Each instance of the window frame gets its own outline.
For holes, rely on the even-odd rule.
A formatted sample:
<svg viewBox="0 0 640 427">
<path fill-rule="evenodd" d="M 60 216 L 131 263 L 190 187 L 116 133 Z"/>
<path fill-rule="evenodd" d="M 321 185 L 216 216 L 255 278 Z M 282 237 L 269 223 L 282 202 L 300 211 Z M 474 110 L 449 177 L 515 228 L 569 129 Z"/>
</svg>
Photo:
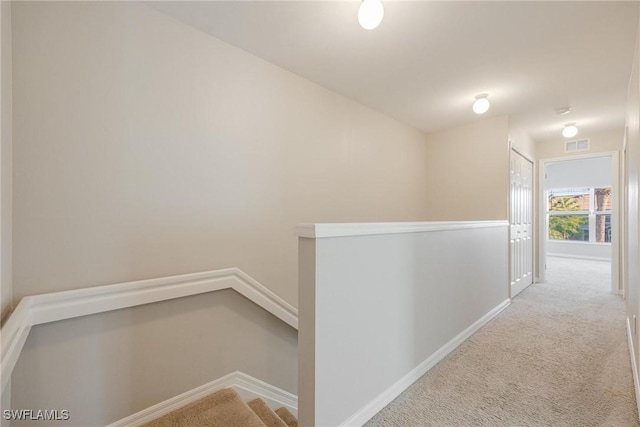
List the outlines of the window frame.
<svg viewBox="0 0 640 427">
<path fill-rule="evenodd" d="M 596 241 L 596 223 L 598 215 L 612 215 L 612 209 L 604 210 L 595 210 L 596 203 L 595 194 L 596 188 L 608 188 L 611 192 L 613 187 L 582 187 L 589 190 L 589 210 L 567 211 L 556 211 L 550 210 L 549 202 L 553 192 L 566 191 L 567 193 L 580 189 L 570 188 L 547 189 L 546 200 L 546 214 L 547 218 L 546 227 L 546 238 L 547 242 L 562 242 L 586 244 L 598 244 L 611 245 L 611 241 L 599 242 Z M 589 240 L 570 240 L 552 239 L 549 232 L 550 220 L 551 216 L 587 216 L 588 220 L 588 227 Z"/>
</svg>

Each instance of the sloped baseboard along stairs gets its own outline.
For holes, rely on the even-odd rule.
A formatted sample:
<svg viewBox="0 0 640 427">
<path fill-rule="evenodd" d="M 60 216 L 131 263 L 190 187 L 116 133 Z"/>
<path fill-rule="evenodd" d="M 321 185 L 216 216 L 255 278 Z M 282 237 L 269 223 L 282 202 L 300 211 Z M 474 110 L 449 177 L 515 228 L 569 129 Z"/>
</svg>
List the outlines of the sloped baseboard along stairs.
<svg viewBox="0 0 640 427">
<path fill-rule="evenodd" d="M 273 411 L 262 399 L 258 398 L 245 403 L 233 389 L 225 388 L 197 401 L 169 413 L 142 426 L 145 427 L 297 427 L 297 420 L 291 412 L 282 407 Z"/>
</svg>

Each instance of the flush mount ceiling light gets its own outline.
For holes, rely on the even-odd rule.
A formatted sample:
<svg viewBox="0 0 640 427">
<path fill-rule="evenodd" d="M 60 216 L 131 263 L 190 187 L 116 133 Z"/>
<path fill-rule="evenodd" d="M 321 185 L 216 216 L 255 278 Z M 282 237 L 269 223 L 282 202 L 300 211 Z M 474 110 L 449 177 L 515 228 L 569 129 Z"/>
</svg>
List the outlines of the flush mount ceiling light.
<svg viewBox="0 0 640 427">
<path fill-rule="evenodd" d="M 477 114 L 482 114 L 486 113 L 489 109 L 490 105 L 490 103 L 488 99 L 488 94 L 480 94 L 475 97 L 476 100 L 473 105 L 473 111 Z"/>
<path fill-rule="evenodd" d="M 576 136 L 578 132 L 578 128 L 577 128 L 575 123 L 567 123 L 569 124 L 565 124 L 565 126 L 562 131 L 562 135 L 566 138 L 571 138 Z"/>
<path fill-rule="evenodd" d="M 384 8 L 382 4 L 381 0 L 363 0 L 360 6 L 358 13 L 358 20 L 361 26 L 365 29 L 370 30 L 374 29 L 379 26 L 384 16 Z"/>
</svg>

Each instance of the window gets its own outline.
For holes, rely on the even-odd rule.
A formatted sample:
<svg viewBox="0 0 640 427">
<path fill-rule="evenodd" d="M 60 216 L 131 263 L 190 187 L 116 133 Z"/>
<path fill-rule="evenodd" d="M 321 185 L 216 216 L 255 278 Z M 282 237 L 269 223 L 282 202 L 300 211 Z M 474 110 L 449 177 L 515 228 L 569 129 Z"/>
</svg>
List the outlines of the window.
<svg viewBox="0 0 640 427">
<path fill-rule="evenodd" d="M 548 236 L 549 240 L 580 241 L 594 243 L 611 243 L 611 187 L 599 188 L 591 187 L 590 188 L 556 189 L 548 191 L 548 199 L 547 212 L 549 216 L 549 223 Z"/>
</svg>

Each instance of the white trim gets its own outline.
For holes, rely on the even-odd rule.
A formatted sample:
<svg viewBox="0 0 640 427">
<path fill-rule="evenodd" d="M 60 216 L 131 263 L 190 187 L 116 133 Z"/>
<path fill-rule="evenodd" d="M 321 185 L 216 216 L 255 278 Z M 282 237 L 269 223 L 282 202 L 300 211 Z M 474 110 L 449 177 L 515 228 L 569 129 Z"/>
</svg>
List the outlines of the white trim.
<svg viewBox="0 0 640 427">
<path fill-rule="evenodd" d="M 362 426 L 381 410 L 391 402 L 416 381 L 478 330 L 510 305 L 511 300 L 507 299 L 494 308 L 477 321 L 447 343 L 430 356 L 419 365 L 400 379 L 342 423 L 339 426 Z"/>
<path fill-rule="evenodd" d="M 130 427 L 142 425 L 169 413 L 175 410 L 197 401 L 215 392 L 232 386 L 235 372 L 223 377 L 164 401 L 131 415 L 125 418 L 108 425 L 107 427 Z"/>
<path fill-rule="evenodd" d="M 605 157 L 609 157 L 615 155 L 619 151 L 603 151 L 601 152 L 596 152 L 585 154 L 564 156 L 548 158 L 543 159 L 539 159 L 539 162 L 545 163 L 560 162 L 570 160 L 577 160 L 595 158 Z"/>
<path fill-rule="evenodd" d="M 25 297 L 19 304 L 7 320 L 5 324 L 0 331 L 1 365 L 0 373 L 1 389 L 3 393 L 6 386 L 9 382 L 14 368 L 33 324 L 31 310 L 32 297 Z"/>
<path fill-rule="evenodd" d="M 620 201 L 622 201 L 620 183 L 620 157 L 619 152 L 612 153 L 612 189 L 611 224 L 611 239 L 612 243 L 611 258 L 611 284 L 612 292 L 619 294 L 624 294 L 623 284 L 621 280 L 620 269 L 621 261 L 620 251 L 622 238 L 621 240 L 620 226 L 622 207 Z"/>
<path fill-rule="evenodd" d="M 2 391 L 4 391 L 31 327 L 35 325 L 120 309 L 140 305 L 227 289 L 232 289 L 266 310 L 294 328 L 298 329 L 298 310 L 237 267 L 219 270 L 138 281 L 30 296 L 23 298 L 2 329 L 1 345 L 2 349 L 1 373 Z"/>
<path fill-rule="evenodd" d="M 258 379 L 241 372 L 236 372 L 232 388 L 242 397 L 244 401 L 249 401 L 256 398 L 260 398 L 265 401 L 270 408 L 274 410 L 284 406 L 297 417 L 298 415 L 298 397 L 295 395 Z"/>
<path fill-rule="evenodd" d="M 107 427 L 137 427 L 163 416 L 175 410 L 197 401 L 213 393 L 226 388 L 233 388 L 245 402 L 246 401 L 261 397 L 271 409 L 285 407 L 297 416 L 297 396 L 255 378 L 239 371 L 237 371 L 169 399 L 108 425 Z"/>
<path fill-rule="evenodd" d="M 538 217 L 538 233 L 538 255 L 538 270 L 539 280 L 543 282 L 546 281 L 546 261 L 547 251 L 548 217 L 546 214 L 547 209 L 546 186 L 546 164 L 543 158 L 542 160 L 538 160 L 538 185 L 537 189 L 538 201 Z"/>
<path fill-rule="evenodd" d="M 640 415 L 640 383 L 636 361 L 631 328 L 629 318 L 627 315 L 626 321 L 626 325 L 628 341 L 631 363 L 632 370 L 634 383 L 634 388 L 638 412 Z"/>
<path fill-rule="evenodd" d="M 508 221 L 500 220 L 492 221 L 444 221 L 422 222 L 378 223 L 329 223 L 301 224 L 296 227 L 296 232 L 297 236 L 305 238 L 319 238 L 368 235 L 414 233 L 471 229 L 475 228 L 504 227 L 509 225 Z"/>
</svg>

